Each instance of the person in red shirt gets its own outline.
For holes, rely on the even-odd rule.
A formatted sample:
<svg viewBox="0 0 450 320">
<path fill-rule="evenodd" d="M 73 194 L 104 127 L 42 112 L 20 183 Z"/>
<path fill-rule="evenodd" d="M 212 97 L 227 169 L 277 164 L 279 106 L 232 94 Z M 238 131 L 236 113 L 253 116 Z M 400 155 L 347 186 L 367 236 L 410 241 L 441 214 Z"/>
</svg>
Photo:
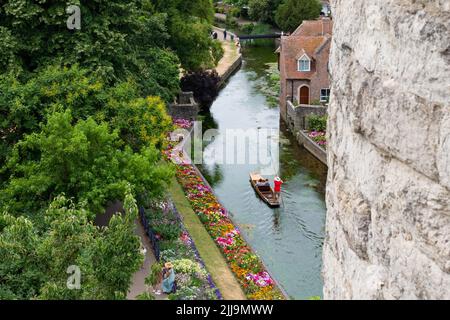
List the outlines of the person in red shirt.
<svg viewBox="0 0 450 320">
<path fill-rule="evenodd" d="M 284 182 L 282 181 L 280 177 L 276 176 L 274 182 L 274 188 L 275 196 L 277 200 L 280 198 L 281 194 L 281 187 Z"/>
</svg>

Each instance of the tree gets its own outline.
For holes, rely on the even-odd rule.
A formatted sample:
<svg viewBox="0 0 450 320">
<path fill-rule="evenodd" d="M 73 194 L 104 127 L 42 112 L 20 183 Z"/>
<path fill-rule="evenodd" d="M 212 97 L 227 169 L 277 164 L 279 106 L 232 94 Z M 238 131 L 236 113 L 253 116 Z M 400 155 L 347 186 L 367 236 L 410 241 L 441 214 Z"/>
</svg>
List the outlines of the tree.
<svg viewBox="0 0 450 320">
<path fill-rule="evenodd" d="M 172 128 L 172 120 L 166 111 L 166 106 L 162 100 L 158 97 L 150 97 L 144 98 L 138 98 L 128 101 L 124 99 L 115 100 L 111 99 L 107 105 L 106 113 L 111 125 L 118 131 L 122 140 L 135 151 L 139 151 L 142 147 L 155 146 L 158 150 L 162 150 L 167 139 L 167 134 Z M 127 84 L 124 84 L 124 90 L 126 91 Z M 115 93 L 121 89 L 115 88 Z"/>
<path fill-rule="evenodd" d="M 62 0 L 30 2 L 25 0 L 6 0 L 0 11 L 0 51 L 3 55 L 0 59 L 0 72 L 28 77 L 28 73 L 44 69 L 49 65 L 71 66 L 77 64 L 95 74 L 108 84 L 113 84 L 131 79 L 137 84 L 142 96 L 160 93 L 163 99 L 170 102 L 177 93 L 178 67 L 179 63 L 176 54 L 167 48 L 170 37 L 167 27 L 169 17 L 164 13 L 156 13 L 150 1 L 133 0 L 129 1 L 113 0 L 106 2 L 99 0 L 73 2 L 80 6 L 82 23 L 81 30 L 71 31 L 66 26 L 67 15 L 65 11 L 68 3 Z"/>
<path fill-rule="evenodd" d="M 187 73 L 181 80 L 181 87 L 183 91 L 192 91 L 196 100 L 198 101 L 203 108 L 208 109 L 211 105 L 217 96 L 219 92 L 218 86 L 220 79 L 216 71 L 200 71 L 196 72 Z"/>
<path fill-rule="evenodd" d="M 46 210 L 43 219 L 46 223 L 37 223 L 25 217 L 16 217 L 4 212 L 0 214 L 0 286 L 0 299 L 116 299 L 125 297 L 133 275 L 139 268 L 143 261 L 139 250 L 140 240 L 133 232 L 137 215 L 137 207 L 131 192 L 131 186 L 128 186 L 124 197 L 124 215 L 115 215 L 108 228 L 97 228 L 89 220 L 90 213 L 83 207 L 79 207 L 63 196 L 57 196 Z M 76 266 L 81 270 L 80 290 L 73 290 L 66 287 L 69 275 L 67 271 L 69 266 Z"/>
<path fill-rule="evenodd" d="M 98 76 L 75 65 L 68 68 L 51 66 L 43 70 L 27 81 L 21 82 L 11 75 L 0 76 L 0 137 L 0 167 L 4 167 L 4 162 L 13 145 L 22 139 L 24 135 L 38 131 L 40 123 L 46 120 L 48 115 L 55 111 L 63 111 L 71 108 L 73 120 L 84 120 L 91 116 L 97 120 L 111 122 L 114 127 L 119 130 L 120 137 L 136 151 L 150 143 L 161 147 L 165 139 L 165 135 L 171 128 L 171 121 L 166 111 L 164 103 L 161 99 L 154 97 L 142 99 L 135 83 L 131 81 L 123 82 L 114 86 L 110 87 Z M 159 93 L 168 97 L 179 91 L 178 68 L 175 66 L 171 76 L 164 75 L 163 71 L 154 77 L 153 88 L 149 87 L 148 92 Z M 170 80 L 175 71 L 177 75 L 175 82 Z M 151 73 L 158 73 L 154 69 Z M 156 68 L 157 64 L 151 69 Z"/>
<path fill-rule="evenodd" d="M 181 0 L 155 0 L 155 7 L 158 12 L 165 12 L 168 16 L 167 24 L 170 37 L 168 42 L 170 47 L 173 48 L 179 57 L 183 68 L 189 71 L 196 71 L 213 67 L 217 62 L 212 53 L 214 42 L 210 36 L 211 26 L 214 12 L 211 0 L 193 0 L 189 1 Z"/>
<path fill-rule="evenodd" d="M 249 8 L 249 14 L 252 19 L 263 22 L 267 23 L 274 24 L 274 19 L 275 13 L 282 1 L 283 0 L 249 0 L 248 4 Z"/>
<path fill-rule="evenodd" d="M 102 213 L 107 203 L 119 199 L 124 193 L 127 184 L 131 183 L 137 195 L 145 194 L 150 197 L 157 197 L 163 195 L 163 188 L 172 175 L 170 167 L 158 163 L 160 159 L 160 153 L 152 146 L 144 147 L 136 154 L 129 146 L 123 146 L 117 131 L 111 132 L 106 123 L 97 124 L 91 117 L 86 120 L 80 120 L 72 126 L 72 116 L 70 110 L 52 114 L 40 132 L 28 135 L 21 141 L 15 145 L 12 153 L 8 160 L 7 169 L 10 174 L 8 181 L 1 193 L 0 199 L 5 209 L 14 214 L 23 214 L 31 212 L 38 212 L 40 208 L 45 208 L 50 200 L 63 193 L 78 203 L 86 203 L 88 209 L 95 214 Z"/>
<path fill-rule="evenodd" d="M 287 32 L 292 32 L 305 20 L 310 20 L 318 18 L 322 9 L 321 3 L 317 0 L 285 0 L 285 2 L 278 7 L 275 18 L 277 25 L 282 29 Z"/>
</svg>

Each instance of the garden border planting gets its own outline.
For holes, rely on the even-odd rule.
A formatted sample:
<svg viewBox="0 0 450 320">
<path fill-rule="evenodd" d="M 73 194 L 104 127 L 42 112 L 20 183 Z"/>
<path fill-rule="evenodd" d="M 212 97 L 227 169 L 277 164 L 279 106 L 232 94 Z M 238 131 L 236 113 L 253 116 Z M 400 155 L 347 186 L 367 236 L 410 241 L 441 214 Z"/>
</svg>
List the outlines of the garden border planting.
<svg viewBox="0 0 450 320">
<path fill-rule="evenodd" d="M 166 217 L 171 216 L 172 218 L 166 222 L 170 225 L 176 225 L 180 232 L 176 237 L 176 240 L 172 240 L 166 239 L 166 243 L 174 244 L 178 242 L 184 248 L 188 248 L 188 250 L 183 249 L 183 250 L 172 249 L 168 251 L 164 250 L 164 242 L 159 243 L 163 233 L 159 234 L 152 226 L 152 224 L 147 217 L 153 215 L 146 212 L 160 211 L 153 208 L 147 208 L 141 207 L 139 211 L 141 221 L 144 227 L 146 234 L 150 239 L 155 256 L 158 262 L 164 263 L 167 262 L 177 263 L 177 261 L 181 263 L 185 261 L 189 262 L 189 265 L 195 265 L 196 262 L 200 268 L 204 284 L 203 288 L 207 285 L 214 293 L 214 297 L 218 300 L 223 300 L 222 294 L 214 282 L 203 261 L 191 236 L 185 226 L 182 217 L 171 199 L 168 198 L 162 201 L 163 205 L 159 208 L 164 212 Z M 173 259 L 165 259 L 165 252 L 168 252 L 171 251 L 171 255 L 175 255 Z M 178 248 L 180 247 L 175 245 L 174 248 Z"/>
<path fill-rule="evenodd" d="M 229 213 L 220 203 L 206 180 L 195 165 L 189 164 L 186 154 L 183 162 L 176 165 L 176 176 L 191 206 L 195 213 L 200 219 L 204 226 L 219 248 L 244 291 L 248 299 L 253 300 L 282 300 L 287 298 L 287 296 L 270 275 L 260 257 L 254 253 L 243 236 L 230 217 Z M 165 153 L 170 161 L 174 146 L 171 143 Z"/>
</svg>

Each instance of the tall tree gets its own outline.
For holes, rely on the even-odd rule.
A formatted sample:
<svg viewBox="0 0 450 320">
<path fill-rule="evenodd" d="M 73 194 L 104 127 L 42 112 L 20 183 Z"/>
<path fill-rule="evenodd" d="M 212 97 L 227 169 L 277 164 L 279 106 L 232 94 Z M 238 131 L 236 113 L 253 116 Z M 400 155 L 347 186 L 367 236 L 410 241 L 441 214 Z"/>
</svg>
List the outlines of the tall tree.
<svg viewBox="0 0 450 320">
<path fill-rule="evenodd" d="M 106 2 L 101 0 L 82 0 L 71 3 L 81 8 L 81 30 L 68 30 L 66 23 L 68 18 L 67 9 L 67 1 L 55 0 L 30 1 L 26 0 L 4 0 L 0 7 L 0 52 L 4 53 L 0 59 L 0 72 L 18 74 L 35 71 L 55 63 L 66 66 L 77 63 L 100 76 L 109 84 L 133 78 L 146 95 L 149 87 L 156 90 L 155 84 L 160 82 L 152 76 L 164 74 L 173 77 L 168 82 L 176 81 L 178 74 L 172 71 L 177 68 L 178 60 L 172 52 L 166 49 L 170 36 L 167 29 L 167 14 L 154 12 L 153 5 L 148 1 L 132 0 L 128 1 L 112 0 Z M 158 61 L 165 54 L 164 63 L 158 63 L 158 73 L 152 68 L 154 61 Z M 157 94 L 154 90 L 150 94 Z M 170 98 L 174 96 L 172 91 Z"/>
<path fill-rule="evenodd" d="M 160 155 L 153 146 L 143 147 L 139 153 L 133 152 L 129 146 L 123 147 L 123 143 L 119 138 L 117 131 L 111 132 L 106 123 L 97 124 L 91 117 L 73 124 L 70 109 L 62 113 L 55 113 L 50 116 L 47 123 L 39 133 L 34 133 L 25 137 L 23 141 L 16 144 L 6 167 L 11 174 L 5 187 L 0 193 L 0 202 L 6 210 L 12 213 L 24 214 L 37 211 L 58 195 L 63 193 L 78 203 L 86 203 L 89 210 L 95 214 L 102 213 L 108 202 L 117 200 L 123 195 L 127 184 L 131 183 L 137 194 L 145 194 L 151 197 L 161 196 L 164 190 L 165 182 L 173 175 L 169 167 L 158 163 Z"/>
<path fill-rule="evenodd" d="M 309 20 L 318 18 L 322 9 L 321 1 L 315 0 L 285 0 L 285 2 L 278 7 L 275 18 L 277 24 L 283 31 L 290 32 L 294 31 L 304 20 Z"/>
<path fill-rule="evenodd" d="M 133 232 L 137 215 L 137 209 L 135 200 L 128 185 L 124 198 L 124 215 L 114 215 L 109 227 L 100 229 L 92 224 L 89 219 L 90 213 L 84 207 L 78 207 L 64 196 L 58 196 L 46 210 L 43 219 L 45 223 L 36 223 L 26 217 L 16 217 L 4 212 L 0 212 L 0 278 L 0 299 L 120 299 L 125 297 L 133 275 L 142 263 L 142 257 L 139 251 L 140 240 Z M 67 284 L 71 266 L 79 269 L 80 288 L 69 288 Z"/>
<path fill-rule="evenodd" d="M 180 59 L 183 68 L 189 71 L 193 71 L 213 67 L 217 61 L 212 54 L 214 43 L 210 36 L 211 24 L 214 12 L 211 0 L 193 0 L 189 1 L 181 0 L 154 0 L 156 11 L 168 14 L 168 28 L 170 36 L 169 43 L 170 47 L 176 51 Z"/>
<path fill-rule="evenodd" d="M 283 0 L 249 0 L 248 2 L 250 19 L 251 18 L 258 21 L 274 24 L 276 20 L 274 19 L 276 11 Z"/>
<path fill-rule="evenodd" d="M 156 97 L 144 99 L 140 97 L 140 92 L 132 81 L 124 82 L 110 87 L 99 77 L 75 65 L 69 68 L 64 68 L 57 66 L 51 66 L 42 70 L 35 76 L 27 81 L 19 81 L 13 75 L 0 76 L 0 137 L 0 166 L 3 167 L 4 161 L 12 146 L 22 139 L 24 135 L 37 131 L 41 122 L 45 121 L 49 113 L 71 109 L 74 120 L 85 119 L 90 116 L 98 120 L 112 122 L 113 126 L 118 129 L 122 139 L 136 150 L 150 143 L 160 147 L 165 139 L 165 135 L 171 128 L 171 121 L 165 110 L 165 106 L 162 100 Z M 155 82 L 152 90 L 168 97 L 179 90 L 178 69 L 175 65 L 174 71 L 177 75 L 176 82 L 167 80 L 173 76 L 165 76 L 162 71 L 154 76 Z M 151 68 L 155 69 L 158 63 Z"/>
</svg>

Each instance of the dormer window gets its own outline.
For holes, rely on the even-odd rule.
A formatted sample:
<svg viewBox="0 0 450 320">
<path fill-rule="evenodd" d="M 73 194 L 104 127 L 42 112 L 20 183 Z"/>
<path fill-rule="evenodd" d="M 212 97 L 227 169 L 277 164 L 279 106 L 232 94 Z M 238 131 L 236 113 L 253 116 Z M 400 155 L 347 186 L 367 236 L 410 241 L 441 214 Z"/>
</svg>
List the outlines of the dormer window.
<svg viewBox="0 0 450 320">
<path fill-rule="evenodd" d="M 311 61 L 307 55 L 305 53 L 298 61 L 298 71 L 303 72 L 307 72 L 311 71 Z"/>
</svg>

